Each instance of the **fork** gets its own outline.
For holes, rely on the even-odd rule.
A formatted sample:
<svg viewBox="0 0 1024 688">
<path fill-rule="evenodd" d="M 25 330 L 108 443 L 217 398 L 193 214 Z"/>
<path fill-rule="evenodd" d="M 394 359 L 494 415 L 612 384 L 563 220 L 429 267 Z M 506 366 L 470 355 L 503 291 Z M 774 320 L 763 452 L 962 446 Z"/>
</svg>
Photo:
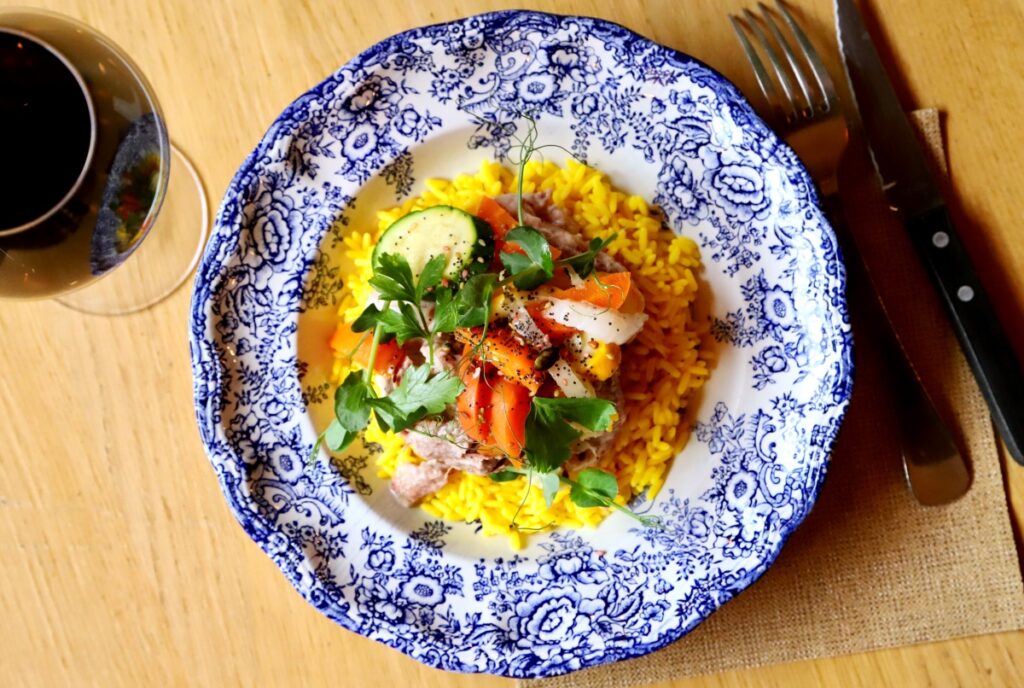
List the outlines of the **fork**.
<svg viewBox="0 0 1024 688">
<path fill-rule="evenodd" d="M 838 183 L 839 165 L 848 143 L 848 126 L 841 110 L 835 86 L 820 56 L 790 12 L 779 0 L 775 0 L 775 12 L 758 2 L 759 15 L 746 8 L 742 18 L 730 14 L 730 20 L 754 72 L 757 83 L 771 110 L 768 121 L 801 158 L 819 187 L 823 207 L 849 259 L 847 263 L 851 286 L 870 287 L 868 270 L 858 256 L 849 231 L 843 222 Z M 864 300 L 874 311 L 881 310 L 887 317 L 875 319 L 887 323 L 883 340 L 885 353 L 897 378 L 893 383 L 900 393 L 901 447 L 905 476 L 915 497 L 924 505 L 937 505 L 951 502 L 966 492 L 970 484 L 969 471 L 951 435 L 923 386 L 901 344 L 876 290 L 870 289 L 875 298 Z M 771 73 L 765 66 L 747 33 L 751 34 L 771 64 Z M 774 18 L 776 14 L 782 17 L 796 43 L 788 39 Z"/>
</svg>

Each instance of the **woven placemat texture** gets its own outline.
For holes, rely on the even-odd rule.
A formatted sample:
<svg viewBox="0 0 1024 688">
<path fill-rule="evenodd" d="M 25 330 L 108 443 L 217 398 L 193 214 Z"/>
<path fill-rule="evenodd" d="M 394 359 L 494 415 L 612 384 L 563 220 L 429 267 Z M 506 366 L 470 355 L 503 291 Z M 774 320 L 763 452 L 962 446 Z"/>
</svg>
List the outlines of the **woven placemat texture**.
<svg viewBox="0 0 1024 688">
<path fill-rule="evenodd" d="M 853 398 L 833 456 L 829 474 L 816 507 L 763 578 L 678 642 L 649 656 L 548 679 L 520 682 L 529 688 L 617 688 L 747 667 L 831 656 L 1024 627 L 1024 594 L 1002 479 L 998 445 L 986 407 L 935 294 L 896 219 L 887 211 L 862 148 L 854 141 L 841 178 L 847 218 L 877 287 L 885 297 L 902 340 L 941 413 L 953 427 L 973 467 L 971 492 L 950 506 L 928 508 L 918 505 L 906 486 L 901 463 L 888 364 L 879 345 L 880 316 L 865 285 L 851 282 L 849 294 L 855 339 L 856 378 Z M 946 173 L 938 112 L 927 110 L 913 113 L 922 137 L 931 149 L 938 172 Z"/>
</svg>

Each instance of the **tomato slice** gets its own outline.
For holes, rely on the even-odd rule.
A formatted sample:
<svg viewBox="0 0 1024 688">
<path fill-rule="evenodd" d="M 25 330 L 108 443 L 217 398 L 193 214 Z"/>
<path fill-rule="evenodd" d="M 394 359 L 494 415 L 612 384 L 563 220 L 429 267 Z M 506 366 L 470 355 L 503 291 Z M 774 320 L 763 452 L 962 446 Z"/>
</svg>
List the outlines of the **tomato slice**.
<svg viewBox="0 0 1024 688">
<path fill-rule="evenodd" d="M 461 426 L 469 437 L 484 444 L 493 444 L 490 427 L 489 410 L 492 400 L 492 390 L 482 368 L 475 368 L 463 376 L 464 389 L 457 398 L 457 416 Z"/>
<path fill-rule="evenodd" d="M 502 377 L 497 377 L 492 383 L 493 389 L 490 410 L 490 427 L 494 442 L 504 453 L 514 459 L 521 456 L 525 443 L 525 427 L 531 404 L 531 395 L 529 389 L 522 385 Z"/>
</svg>

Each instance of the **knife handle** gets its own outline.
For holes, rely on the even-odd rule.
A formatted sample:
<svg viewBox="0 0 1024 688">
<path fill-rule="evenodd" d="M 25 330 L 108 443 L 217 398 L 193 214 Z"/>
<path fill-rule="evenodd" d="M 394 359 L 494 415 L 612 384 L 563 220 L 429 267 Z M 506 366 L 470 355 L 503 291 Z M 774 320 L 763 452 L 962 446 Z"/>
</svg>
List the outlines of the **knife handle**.
<svg viewBox="0 0 1024 688">
<path fill-rule="evenodd" d="M 986 400 L 995 424 L 1002 437 L 1011 456 L 1024 466 L 1024 374 L 1011 346 L 945 207 L 939 206 L 906 221 L 911 238 L 944 302 L 963 350 Z"/>
</svg>

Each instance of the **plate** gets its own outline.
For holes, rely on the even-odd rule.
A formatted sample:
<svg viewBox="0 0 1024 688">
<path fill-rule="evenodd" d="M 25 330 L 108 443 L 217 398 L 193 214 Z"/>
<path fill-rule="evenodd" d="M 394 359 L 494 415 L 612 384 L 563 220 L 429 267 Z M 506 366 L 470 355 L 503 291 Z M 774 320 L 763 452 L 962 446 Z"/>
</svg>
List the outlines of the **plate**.
<svg viewBox="0 0 1024 688">
<path fill-rule="evenodd" d="M 547 676 L 649 653 L 679 638 L 763 574 L 811 508 L 827 471 L 829 453 L 851 394 L 852 343 L 845 302 L 845 274 L 837 243 L 819 208 L 811 180 L 793 153 L 765 126 L 733 85 L 701 62 L 603 20 L 510 10 L 399 33 L 370 48 L 291 104 L 277 119 L 231 181 L 195 282 L 190 328 L 197 419 L 203 441 L 228 504 L 241 525 L 307 600 L 341 626 L 391 646 L 432 667 L 519 677 Z M 656 498 L 636 508 L 665 518 L 666 530 L 646 529 L 616 513 L 596 529 L 532 535 L 524 551 L 511 553 L 502 539 L 479 537 L 472 525 L 443 522 L 396 504 L 364 455 L 304 466 L 317 432 L 326 422 L 330 356 L 324 344 L 335 320 L 333 296 L 346 274 L 338 239 L 349 226 L 370 226 L 376 210 L 420 191 L 425 179 L 476 170 L 481 160 L 507 154 L 512 143 L 510 127 L 483 125 L 525 110 L 537 116 L 541 142 L 560 141 L 610 177 L 614 185 L 660 204 L 671 227 L 697 240 L 705 266 L 706 315 L 719 361 L 693 410 L 693 434 Z"/>
</svg>

